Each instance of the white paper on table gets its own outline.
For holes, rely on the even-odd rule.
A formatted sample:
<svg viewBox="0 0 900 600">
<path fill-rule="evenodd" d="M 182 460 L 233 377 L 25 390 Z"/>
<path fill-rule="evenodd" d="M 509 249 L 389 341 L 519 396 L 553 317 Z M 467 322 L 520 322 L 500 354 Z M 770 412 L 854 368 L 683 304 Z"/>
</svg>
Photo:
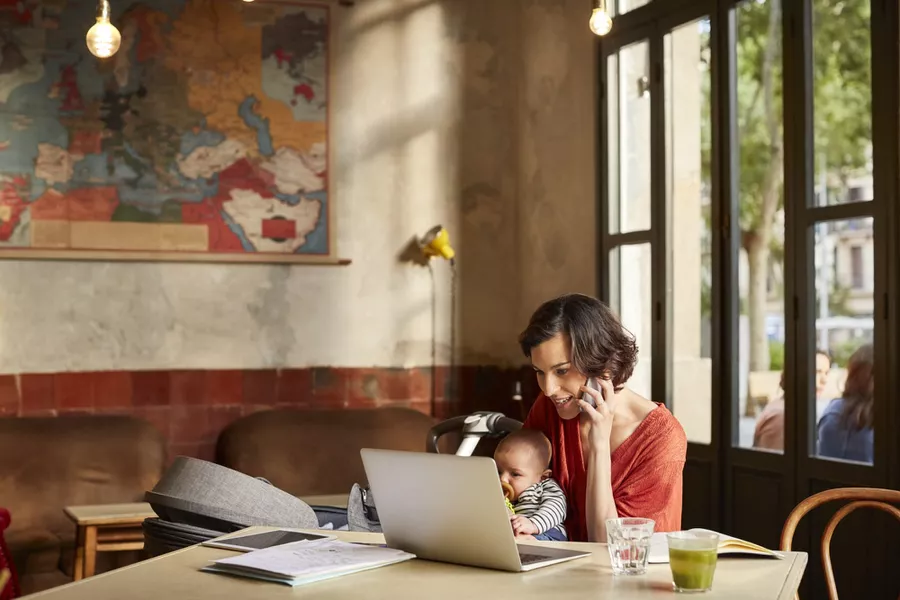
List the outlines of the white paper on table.
<svg viewBox="0 0 900 600">
<path fill-rule="evenodd" d="M 412 554 L 398 550 L 376 546 L 354 544 L 337 540 L 324 540 L 316 542 L 295 542 L 214 561 L 218 571 L 225 570 L 236 574 L 241 572 L 263 574 L 274 576 L 279 579 L 302 579 L 323 577 L 334 574 L 342 574 L 391 564 L 416 557 Z"/>
</svg>

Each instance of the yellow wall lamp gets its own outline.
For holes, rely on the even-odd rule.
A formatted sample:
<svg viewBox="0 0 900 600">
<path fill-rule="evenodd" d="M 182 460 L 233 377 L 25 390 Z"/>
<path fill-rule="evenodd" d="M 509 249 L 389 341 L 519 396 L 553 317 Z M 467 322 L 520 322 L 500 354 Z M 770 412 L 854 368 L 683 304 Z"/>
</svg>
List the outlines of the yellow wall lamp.
<svg viewBox="0 0 900 600">
<path fill-rule="evenodd" d="M 419 239 L 419 247 L 427 258 L 441 257 L 453 263 L 454 262 L 455 252 L 450 243 L 449 235 L 446 229 L 442 225 L 437 225 L 426 233 L 423 237 Z"/>
</svg>

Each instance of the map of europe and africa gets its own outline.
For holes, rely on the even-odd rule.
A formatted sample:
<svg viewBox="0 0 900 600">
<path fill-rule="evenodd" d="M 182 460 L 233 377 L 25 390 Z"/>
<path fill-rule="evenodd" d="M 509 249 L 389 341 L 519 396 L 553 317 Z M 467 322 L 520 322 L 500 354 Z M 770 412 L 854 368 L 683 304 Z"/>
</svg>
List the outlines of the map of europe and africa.
<svg viewBox="0 0 900 600">
<path fill-rule="evenodd" d="M 92 56 L 85 45 L 85 34 L 96 18 L 96 3 L 91 0 L 0 0 L 0 251 L 21 249 L 167 252 L 213 254 L 268 254 L 288 259 L 328 253 L 327 120 L 328 8 L 293 1 L 245 3 L 239 0 L 112 0 L 112 21 L 122 34 L 120 51 L 106 60 Z"/>
</svg>

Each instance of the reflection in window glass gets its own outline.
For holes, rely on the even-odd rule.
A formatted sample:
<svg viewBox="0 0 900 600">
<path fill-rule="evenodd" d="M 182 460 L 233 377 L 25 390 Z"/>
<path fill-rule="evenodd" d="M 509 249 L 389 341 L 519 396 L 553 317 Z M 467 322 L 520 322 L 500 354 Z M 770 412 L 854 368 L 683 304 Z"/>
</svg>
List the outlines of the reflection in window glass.
<svg viewBox="0 0 900 600">
<path fill-rule="evenodd" d="M 664 37 L 666 125 L 666 183 L 671 251 L 672 319 L 672 346 L 666 354 L 671 363 L 673 410 L 685 430 L 689 442 L 707 444 L 711 443 L 712 371 L 710 347 L 711 291 L 712 285 L 710 207 L 711 179 L 711 125 L 709 51 L 710 31 L 708 18 L 681 26 Z"/>
<path fill-rule="evenodd" d="M 609 213 L 610 233 L 621 233 L 650 229 L 650 211 L 651 178 L 650 173 L 650 98 L 649 75 L 649 43 L 645 41 L 621 48 L 618 53 L 608 57 L 607 65 L 608 99 L 608 113 L 607 122 L 609 163 L 608 168 Z"/>
<path fill-rule="evenodd" d="M 610 291 L 611 307 L 619 314 L 622 324 L 635 338 L 638 349 L 638 361 L 632 377 L 627 384 L 632 390 L 651 400 L 652 313 L 651 306 L 651 247 L 649 243 L 619 246 L 610 252 Z"/>
<path fill-rule="evenodd" d="M 738 328 L 739 394 L 737 411 L 739 428 L 739 446 L 783 453 L 784 400 L 781 382 L 785 342 L 783 252 L 784 244 L 783 171 L 782 50 L 781 14 L 771 0 L 750 0 L 736 7 L 737 30 L 736 67 L 738 140 L 740 152 L 739 185 L 740 252 L 738 270 L 740 307 Z"/>
<path fill-rule="evenodd" d="M 816 453 L 820 457 L 868 463 L 872 463 L 874 438 L 872 422 L 874 401 L 874 378 L 873 367 L 874 285 L 875 281 L 873 219 L 865 218 L 818 223 L 815 227 L 816 339 L 819 350 L 815 362 L 815 415 L 809 415 L 816 420 Z M 855 259 L 861 262 L 856 273 Z"/>
<path fill-rule="evenodd" d="M 813 58 L 816 201 L 818 205 L 823 205 L 872 200 L 872 113 L 870 0 L 813 0 Z"/>
</svg>

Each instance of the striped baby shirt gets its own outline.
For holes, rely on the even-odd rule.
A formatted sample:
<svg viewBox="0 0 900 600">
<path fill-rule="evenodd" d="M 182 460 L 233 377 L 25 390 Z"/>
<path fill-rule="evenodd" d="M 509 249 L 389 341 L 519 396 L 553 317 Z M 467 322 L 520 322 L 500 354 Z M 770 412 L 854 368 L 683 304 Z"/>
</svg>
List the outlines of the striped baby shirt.
<svg viewBox="0 0 900 600">
<path fill-rule="evenodd" d="M 514 507 L 516 514 L 525 516 L 531 520 L 538 529 L 538 535 L 557 527 L 565 536 L 564 522 L 567 514 L 566 499 L 563 490 L 555 480 L 548 478 L 533 485 L 524 491 L 519 497 Z"/>
</svg>

